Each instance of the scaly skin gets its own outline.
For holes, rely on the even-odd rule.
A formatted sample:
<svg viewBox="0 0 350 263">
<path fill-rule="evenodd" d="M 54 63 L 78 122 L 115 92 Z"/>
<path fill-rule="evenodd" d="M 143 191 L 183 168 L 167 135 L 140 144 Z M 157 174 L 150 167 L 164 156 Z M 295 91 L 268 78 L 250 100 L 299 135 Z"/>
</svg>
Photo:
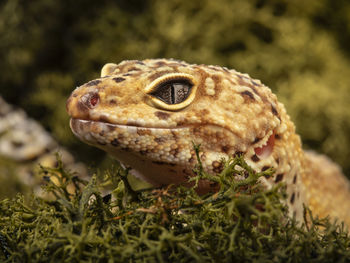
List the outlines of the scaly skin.
<svg viewBox="0 0 350 263">
<path fill-rule="evenodd" d="M 119 64 L 107 64 L 103 67 L 100 78 L 89 82 L 75 89 L 67 101 L 67 110 L 71 118 L 70 125 L 75 135 L 84 142 L 106 151 L 125 165 L 132 167 L 131 173 L 155 186 L 184 183 L 191 176 L 196 160 L 192 142 L 201 145 L 201 157 L 204 169 L 210 173 L 216 173 L 222 170 L 220 160 L 242 152 L 245 159 L 257 172 L 272 167 L 276 170 L 275 176 L 271 178 L 262 178 L 261 182 L 268 188 L 279 182 L 286 182 L 290 215 L 295 216 L 299 221 L 302 217 L 303 203 L 310 205 L 314 213 L 324 217 L 328 214 L 345 221 L 350 225 L 350 206 L 345 203 L 334 205 L 341 200 L 350 200 L 349 184 L 336 166 L 329 161 L 324 164 L 335 171 L 327 176 L 322 167 L 323 159 L 313 154 L 305 154 L 302 149 L 300 139 L 284 107 L 269 88 L 245 74 L 217 66 L 191 65 L 181 61 L 162 59 L 151 59 L 142 61 L 124 61 Z M 199 191 L 205 192 L 217 186 L 202 182 Z M 321 193 L 324 185 L 337 185 L 327 192 Z M 316 185 L 317 178 L 322 178 Z"/>
</svg>

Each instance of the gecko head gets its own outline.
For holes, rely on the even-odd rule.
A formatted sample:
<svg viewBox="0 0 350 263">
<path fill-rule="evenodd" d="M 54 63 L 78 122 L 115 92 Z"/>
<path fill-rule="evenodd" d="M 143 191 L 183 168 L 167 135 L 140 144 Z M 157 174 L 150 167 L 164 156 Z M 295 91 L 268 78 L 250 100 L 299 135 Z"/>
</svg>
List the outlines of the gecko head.
<svg viewBox="0 0 350 263">
<path fill-rule="evenodd" d="M 259 81 L 251 79 L 248 75 L 216 66 L 193 65 L 180 61 L 164 59 L 151 59 L 142 61 L 124 61 L 119 64 L 106 64 L 102 69 L 100 78 L 91 81 L 75 89 L 67 101 L 67 110 L 71 118 L 70 124 L 74 134 L 83 141 L 106 151 L 122 162 L 133 167 L 136 174 L 154 184 L 164 184 L 182 182 L 191 174 L 196 161 L 192 143 L 201 144 L 201 155 L 204 167 L 209 173 L 220 170 L 219 158 L 231 156 L 237 153 L 243 153 L 254 162 L 270 158 L 274 150 L 275 136 L 280 136 L 279 129 L 281 122 L 281 110 L 274 94 Z"/>
</svg>

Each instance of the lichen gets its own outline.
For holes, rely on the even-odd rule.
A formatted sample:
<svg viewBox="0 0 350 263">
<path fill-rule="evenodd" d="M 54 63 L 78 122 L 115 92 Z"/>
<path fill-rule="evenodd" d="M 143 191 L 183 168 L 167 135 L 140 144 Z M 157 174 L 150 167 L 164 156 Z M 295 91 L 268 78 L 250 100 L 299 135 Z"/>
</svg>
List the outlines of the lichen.
<svg viewBox="0 0 350 263">
<path fill-rule="evenodd" d="M 285 194 L 283 184 L 279 184 L 267 191 L 259 183 L 259 177 L 272 175 L 273 169 L 257 174 L 247 165 L 241 155 L 229 160 L 223 160 L 224 170 L 216 177 L 202 172 L 200 159 L 193 178 L 194 185 L 191 189 L 173 185 L 161 188 L 144 190 L 135 192 L 129 185 L 127 178 L 127 170 L 119 168 L 99 178 L 95 175 L 88 183 L 62 167 L 60 160 L 57 168 L 48 168 L 42 167 L 41 172 L 44 177 L 46 191 L 52 194 L 54 199 L 48 200 L 33 196 L 25 199 L 19 193 L 14 199 L 5 199 L 0 202 L 0 260 L 7 262 L 189 262 L 305 262 L 309 260 L 313 262 L 345 262 L 350 260 L 350 238 L 342 224 L 330 223 L 328 219 L 313 218 L 309 210 L 305 209 L 305 219 L 308 223 L 298 223 L 287 217 L 287 209 L 284 203 Z M 199 196 L 196 192 L 196 182 L 203 179 L 218 183 L 220 191 Z M 101 185 L 114 184 L 114 190 L 109 194 L 101 194 Z M 73 184 L 74 190 L 69 189 Z"/>
</svg>

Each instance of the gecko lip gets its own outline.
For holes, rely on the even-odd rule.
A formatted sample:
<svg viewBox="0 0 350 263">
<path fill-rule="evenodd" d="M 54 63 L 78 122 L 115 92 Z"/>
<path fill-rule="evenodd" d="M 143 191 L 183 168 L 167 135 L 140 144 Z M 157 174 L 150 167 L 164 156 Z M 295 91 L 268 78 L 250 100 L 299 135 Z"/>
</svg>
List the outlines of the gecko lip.
<svg viewBox="0 0 350 263">
<path fill-rule="evenodd" d="M 113 130 L 117 128 L 130 129 L 134 130 L 139 129 L 161 130 L 178 129 L 182 129 L 189 128 L 188 126 L 176 127 L 149 127 L 132 125 L 118 124 L 105 122 L 89 120 L 73 118 L 71 118 L 70 121 L 70 126 L 73 131 L 77 133 L 80 131 L 82 131 L 86 130 L 87 133 L 89 128 L 91 128 L 91 125 L 95 125 L 96 127 L 100 126 L 101 129 L 106 129 Z"/>
<path fill-rule="evenodd" d="M 95 144 L 104 145 L 110 142 L 115 138 L 116 138 L 118 133 L 122 133 L 122 138 L 126 134 L 133 134 L 137 133 L 139 137 L 145 134 L 151 134 L 158 135 L 158 137 L 167 136 L 171 130 L 171 132 L 182 131 L 186 133 L 186 136 L 191 136 L 193 132 L 189 129 L 195 129 L 199 125 L 194 125 L 175 127 L 150 127 L 131 125 L 118 124 L 84 119 L 70 118 L 70 127 L 75 135 L 82 140 L 90 144 Z M 248 146 L 249 148 L 245 147 L 238 151 L 246 152 L 252 149 L 255 151 L 256 155 L 263 159 L 269 157 L 273 151 L 274 145 L 274 131 L 266 132 L 266 136 L 257 144 Z M 231 134 L 237 138 L 236 134 L 224 127 L 216 126 Z M 240 144 L 244 143 L 243 141 L 237 142 Z M 184 137 L 179 135 L 177 136 Z"/>
<path fill-rule="evenodd" d="M 101 121 L 89 120 L 85 119 L 71 118 L 70 121 L 70 126 L 71 128 L 74 132 L 83 131 L 85 130 L 87 133 L 91 125 L 99 126 L 99 125 L 105 129 L 107 128 L 108 129 L 112 130 L 116 128 L 133 129 L 142 129 L 147 130 L 145 129 L 154 130 L 176 130 L 194 128 L 200 126 L 198 125 L 192 124 L 194 125 L 180 126 L 158 127 L 153 126 L 153 127 L 137 125 L 136 122 L 134 125 L 122 124 L 112 123 Z M 207 124 L 207 126 L 217 127 L 222 129 L 234 135 L 234 137 L 238 135 L 227 128 L 213 124 Z M 266 136 L 261 140 L 262 144 L 258 146 L 260 147 L 265 146 L 268 142 L 268 138 L 270 138 Z M 269 134 L 268 130 L 265 134 Z"/>
</svg>

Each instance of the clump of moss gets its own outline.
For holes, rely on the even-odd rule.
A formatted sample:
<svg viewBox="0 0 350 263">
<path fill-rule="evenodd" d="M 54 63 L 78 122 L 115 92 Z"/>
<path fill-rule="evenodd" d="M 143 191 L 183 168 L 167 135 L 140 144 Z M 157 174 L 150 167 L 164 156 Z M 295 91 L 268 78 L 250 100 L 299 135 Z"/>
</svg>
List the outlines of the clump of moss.
<svg viewBox="0 0 350 263">
<path fill-rule="evenodd" d="M 32 189 L 31 189 L 23 182 L 23 178 L 22 178 L 18 175 L 19 173 L 18 164 L 14 161 L 4 157 L 0 156 L 0 200 L 6 197 L 14 197 L 18 191 L 25 195 L 29 195 L 29 194 Z"/>
<path fill-rule="evenodd" d="M 198 175 L 193 178 L 194 186 L 189 188 L 171 186 L 135 192 L 130 187 L 127 178 L 127 171 L 120 168 L 114 173 L 107 173 L 101 181 L 94 176 L 88 183 L 63 168 L 60 162 L 58 168 L 41 168 L 46 183 L 45 189 L 56 197 L 50 201 L 35 197 L 26 200 L 20 195 L 13 199 L 6 199 L 0 202 L 0 260 L 8 262 L 108 262 L 112 261 L 125 262 L 255 262 L 303 262 L 311 259 L 315 262 L 326 262 L 345 261 L 350 259 L 350 238 L 342 225 L 331 224 L 327 219 L 316 219 L 308 212 L 310 220 L 309 226 L 301 225 L 286 217 L 287 210 L 283 202 L 285 195 L 282 184 L 278 185 L 269 190 L 263 189 L 257 180 L 262 176 L 271 176 L 272 170 L 256 173 L 247 165 L 242 157 L 238 156 L 233 159 L 223 162 L 224 168 L 220 176 L 212 176 L 203 172 L 200 161 L 195 171 Z M 208 180 L 219 185 L 219 192 L 199 196 L 196 192 L 196 182 L 203 179 Z M 112 193 L 102 196 L 99 187 L 109 181 L 116 186 Z M 67 191 L 69 185 L 74 185 L 74 191 Z M 60 184 L 53 183 L 52 177 L 56 177 Z"/>
</svg>

